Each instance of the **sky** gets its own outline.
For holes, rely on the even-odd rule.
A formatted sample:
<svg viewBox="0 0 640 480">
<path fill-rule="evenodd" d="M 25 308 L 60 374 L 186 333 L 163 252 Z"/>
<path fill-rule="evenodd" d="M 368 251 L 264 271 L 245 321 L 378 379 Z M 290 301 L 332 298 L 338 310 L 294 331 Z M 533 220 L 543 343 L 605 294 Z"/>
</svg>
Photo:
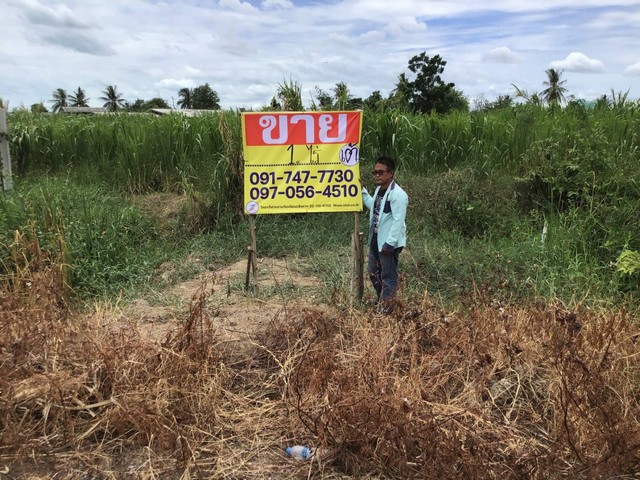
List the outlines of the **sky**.
<svg viewBox="0 0 640 480">
<path fill-rule="evenodd" d="M 606 94 L 627 92 L 630 99 L 640 98 L 640 1 L 626 0 L 249 0 L 0 0 L 0 96 L 10 109 L 42 102 L 50 109 L 53 90 L 63 88 L 70 94 L 79 87 L 85 90 L 91 106 L 102 106 L 103 89 L 113 84 L 127 101 L 160 97 L 175 107 L 181 87 L 192 88 L 207 83 L 219 94 L 221 107 L 257 109 L 268 104 L 281 83 L 295 82 L 301 85 L 304 104 L 309 106 L 316 86 L 329 93 L 340 82 L 345 82 L 354 97 L 366 98 L 376 90 L 386 97 L 393 90 L 401 73 L 411 76 L 406 65 L 415 54 L 439 55 L 447 62 L 442 79 L 455 84 L 473 104 L 480 99 L 491 101 L 502 95 L 514 95 L 514 85 L 530 94 L 542 91 L 547 68 L 561 69 L 568 96 L 592 100 Z"/>
</svg>

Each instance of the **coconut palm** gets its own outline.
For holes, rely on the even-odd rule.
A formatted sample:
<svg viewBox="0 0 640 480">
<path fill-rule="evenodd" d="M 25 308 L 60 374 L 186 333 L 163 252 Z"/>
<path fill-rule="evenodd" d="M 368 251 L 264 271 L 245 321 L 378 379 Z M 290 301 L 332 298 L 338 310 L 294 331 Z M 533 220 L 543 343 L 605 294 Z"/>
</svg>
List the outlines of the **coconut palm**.
<svg viewBox="0 0 640 480">
<path fill-rule="evenodd" d="M 89 98 L 87 98 L 84 90 L 79 86 L 76 91 L 74 91 L 72 95 L 69 95 L 68 99 L 73 107 L 88 107 Z"/>
<path fill-rule="evenodd" d="M 566 82 L 566 80 L 561 80 L 562 70 L 549 69 L 544 72 L 547 74 L 547 80 L 542 83 L 547 87 L 542 93 L 544 99 L 549 105 L 562 104 L 565 100 L 565 93 L 568 90 L 563 86 Z"/>
<path fill-rule="evenodd" d="M 177 103 L 181 109 L 192 109 L 192 90 L 188 88 L 181 88 L 178 93 L 179 99 Z"/>
<path fill-rule="evenodd" d="M 114 112 L 124 107 L 126 103 L 121 94 L 117 90 L 117 86 L 108 85 L 103 92 L 104 96 L 98 98 L 105 102 L 103 106 L 109 111 Z"/>
<path fill-rule="evenodd" d="M 68 104 L 68 100 L 66 91 L 62 88 L 57 88 L 53 93 L 51 102 L 52 104 L 52 112 L 59 112 L 62 107 L 66 107 Z"/>
</svg>

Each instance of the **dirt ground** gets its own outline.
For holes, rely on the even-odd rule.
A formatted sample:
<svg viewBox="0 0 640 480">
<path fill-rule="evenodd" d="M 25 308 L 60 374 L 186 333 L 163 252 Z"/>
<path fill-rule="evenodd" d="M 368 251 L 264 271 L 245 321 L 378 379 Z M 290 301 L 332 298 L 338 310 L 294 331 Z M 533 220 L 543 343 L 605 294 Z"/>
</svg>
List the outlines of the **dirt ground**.
<svg viewBox="0 0 640 480">
<path fill-rule="evenodd" d="M 255 295 L 252 288 L 245 292 L 247 263 L 244 259 L 227 266 L 208 266 L 203 273 L 175 285 L 148 298 L 141 298 L 124 307 L 118 316 L 149 327 L 142 329 L 143 333 L 152 339 L 161 341 L 168 333 L 177 328 L 188 313 L 192 302 L 198 295 L 202 288 L 206 288 L 208 309 L 221 331 L 232 341 L 246 340 L 260 328 L 266 326 L 269 321 L 283 314 L 287 307 L 317 306 L 317 291 L 321 286 L 320 279 L 303 274 L 304 264 L 302 260 L 282 258 L 257 258 L 257 279 L 258 291 Z M 148 214 L 156 218 L 160 231 L 172 229 L 187 201 L 186 196 L 169 193 L 156 193 L 136 197 L 133 202 Z M 177 266 L 168 264 L 159 268 L 158 275 L 163 281 L 171 277 Z M 187 258 L 185 262 L 201 263 L 198 258 Z M 253 286 L 253 276 L 250 280 Z"/>
<path fill-rule="evenodd" d="M 170 333 L 179 327 L 188 314 L 192 302 L 196 300 L 203 288 L 207 298 L 207 307 L 219 332 L 229 341 L 241 342 L 250 338 L 270 321 L 285 313 L 287 308 L 302 308 L 309 305 L 318 308 L 317 291 L 321 286 L 321 280 L 303 274 L 303 264 L 283 258 L 263 258 L 257 260 L 257 293 L 253 294 L 253 276 L 250 276 L 249 290 L 245 291 L 247 261 L 243 260 L 217 269 L 210 269 L 190 279 L 181 282 L 153 296 L 152 300 L 141 298 L 136 300 L 121 309 L 118 320 L 125 319 L 139 324 L 144 335 L 153 340 L 161 341 Z"/>
</svg>

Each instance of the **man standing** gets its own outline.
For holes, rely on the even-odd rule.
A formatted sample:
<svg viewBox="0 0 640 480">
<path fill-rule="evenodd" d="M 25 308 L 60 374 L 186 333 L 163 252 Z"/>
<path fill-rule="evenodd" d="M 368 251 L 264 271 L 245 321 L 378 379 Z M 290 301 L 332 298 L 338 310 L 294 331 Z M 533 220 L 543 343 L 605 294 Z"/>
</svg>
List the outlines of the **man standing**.
<svg viewBox="0 0 640 480">
<path fill-rule="evenodd" d="M 382 156 L 376 160 L 373 172 L 376 188 L 372 197 L 364 186 L 362 190 L 363 203 L 370 211 L 368 273 L 373 286 L 377 294 L 376 303 L 381 303 L 383 310 L 388 312 L 391 308 L 390 301 L 395 296 L 398 282 L 398 270 L 399 254 L 406 245 L 406 227 L 405 220 L 408 203 L 408 194 L 394 181 L 395 163 L 391 157 Z"/>
</svg>

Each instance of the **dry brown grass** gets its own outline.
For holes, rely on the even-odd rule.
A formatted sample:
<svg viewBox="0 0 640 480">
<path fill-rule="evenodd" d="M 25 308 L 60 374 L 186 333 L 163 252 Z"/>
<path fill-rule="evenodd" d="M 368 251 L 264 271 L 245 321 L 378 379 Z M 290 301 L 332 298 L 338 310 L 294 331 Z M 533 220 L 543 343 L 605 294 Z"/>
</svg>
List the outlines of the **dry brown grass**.
<svg viewBox="0 0 640 480">
<path fill-rule="evenodd" d="M 398 478 L 455 479 L 633 478 L 640 469 L 640 336 L 638 325 L 623 312 L 599 312 L 545 304 L 501 305 L 476 296 L 458 311 L 444 315 L 428 298 L 398 307 L 391 317 L 358 310 L 334 315 L 311 308 L 291 310 L 270 320 L 242 348 L 218 335 L 215 319 L 207 304 L 209 289 L 203 284 L 180 328 L 158 343 L 141 334 L 144 324 L 89 321 L 71 313 L 65 300 L 63 269 L 32 241 L 19 237 L 14 247 L 19 269 L 0 283 L 0 471 L 10 478 Z M 298 462 L 284 457 L 284 446 L 301 442 L 325 449 L 315 462 Z"/>
<path fill-rule="evenodd" d="M 476 296 L 467 308 L 446 317 L 426 301 L 397 309 L 395 316 L 384 317 L 354 313 L 349 320 L 332 323 L 327 319 L 310 313 L 302 323 L 273 325 L 267 338 L 280 364 L 290 364 L 282 383 L 288 405 L 299 417 L 298 435 L 310 435 L 317 444 L 332 448 L 337 465 L 357 477 L 374 470 L 401 478 L 515 478 L 633 478 L 640 469 L 640 334 L 637 326 L 622 312 L 567 311 L 564 307 L 547 305 L 509 306 L 489 303 Z"/>
</svg>

